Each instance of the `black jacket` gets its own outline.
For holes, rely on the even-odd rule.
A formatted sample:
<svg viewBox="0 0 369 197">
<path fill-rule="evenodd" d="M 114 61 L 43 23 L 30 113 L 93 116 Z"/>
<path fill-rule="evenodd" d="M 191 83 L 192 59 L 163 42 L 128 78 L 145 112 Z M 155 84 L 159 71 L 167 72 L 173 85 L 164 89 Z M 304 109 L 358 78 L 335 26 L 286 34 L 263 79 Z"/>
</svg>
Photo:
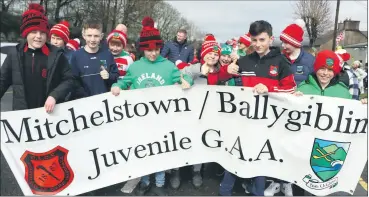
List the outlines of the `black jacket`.
<svg viewBox="0 0 369 197">
<path fill-rule="evenodd" d="M 15 47 L 8 53 L 6 58 L 1 68 L 0 83 L 0 97 L 1 99 L 9 87 L 9 86 L 13 86 L 13 110 L 20 110 L 29 109 L 25 96 L 24 77 L 23 63 L 25 42 L 22 42 Z M 64 55 L 62 49 L 46 44 L 49 50 L 48 60 L 47 64 L 46 95 L 51 96 L 55 99 L 57 103 L 64 102 L 67 95 L 72 89 L 75 82 L 72 72 L 69 65 L 68 61 Z"/>
</svg>

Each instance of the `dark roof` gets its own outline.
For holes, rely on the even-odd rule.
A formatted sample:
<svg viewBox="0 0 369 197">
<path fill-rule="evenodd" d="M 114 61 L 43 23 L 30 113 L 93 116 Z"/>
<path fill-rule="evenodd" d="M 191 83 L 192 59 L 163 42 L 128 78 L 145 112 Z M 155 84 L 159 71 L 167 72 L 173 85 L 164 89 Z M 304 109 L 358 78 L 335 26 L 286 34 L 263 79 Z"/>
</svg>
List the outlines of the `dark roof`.
<svg viewBox="0 0 369 197">
<path fill-rule="evenodd" d="M 327 33 L 316 39 L 315 44 L 314 42 L 314 46 L 318 47 L 323 44 L 327 43 L 329 40 L 333 39 L 334 30 L 333 32 L 333 30 L 329 30 Z M 367 39 L 368 35 L 368 31 L 362 31 L 354 30 L 350 30 L 346 29 L 345 31 L 355 31 L 359 32 L 365 36 Z M 337 33 L 338 36 L 340 34 L 342 30 L 339 30 Z"/>
</svg>

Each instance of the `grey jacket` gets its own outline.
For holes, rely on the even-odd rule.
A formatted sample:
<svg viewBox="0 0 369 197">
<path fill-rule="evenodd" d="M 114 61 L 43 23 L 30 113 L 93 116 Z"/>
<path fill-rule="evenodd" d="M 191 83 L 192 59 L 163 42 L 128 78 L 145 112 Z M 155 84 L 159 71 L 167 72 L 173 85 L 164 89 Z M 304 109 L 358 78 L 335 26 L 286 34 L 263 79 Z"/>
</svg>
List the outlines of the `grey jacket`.
<svg viewBox="0 0 369 197">
<path fill-rule="evenodd" d="M 194 84 L 203 84 L 207 85 L 207 78 L 202 75 L 201 70 L 201 66 L 203 66 L 199 63 L 195 64 L 192 64 L 183 68 L 181 71 L 182 73 L 187 75 L 191 77 L 194 81 Z"/>
</svg>

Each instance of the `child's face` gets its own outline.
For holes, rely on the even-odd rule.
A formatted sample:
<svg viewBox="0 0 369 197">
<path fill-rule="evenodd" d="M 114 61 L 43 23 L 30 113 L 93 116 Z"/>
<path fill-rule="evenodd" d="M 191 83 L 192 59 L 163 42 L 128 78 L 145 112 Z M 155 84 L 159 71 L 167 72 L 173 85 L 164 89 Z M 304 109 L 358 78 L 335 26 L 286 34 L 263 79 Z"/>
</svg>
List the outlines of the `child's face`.
<svg viewBox="0 0 369 197">
<path fill-rule="evenodd" d="M 90 49 L 94 49 L 98 48 L 103 35 L 101 31 L 102 30 L 89 28 L 83 31 L 83 38 L 85 39 L 86 43 L 86 44 Z"/>
<path fill-rule="evenodd" d="M 240 42 L 238 42 L 238 49 L 242 50 L 246 48 L 247 48 L 246 45 Z"/>
<path fill-rule="evenodd" d="M 204 60 L 208 65 L 212 66 L 216 64 L 219 60 L 219 56 L 218 53 L 214 52 L 209 52 L 211 53 L 207 53 L 204 58 Z"/>
<path fill-rule="evenodd" d="M 123 44 L 121 43 L 113 42 L 109 42 L 109 48 L 111 52 L 114 56 L 120 55 L 122 53 L 123 49 Z"/>
<path fill-rule="evenodd" d="M 32 49 L 37 49 L 42 47 L 46 42 L 47 38 L 47 34 L 45 32 L 39 31 L 30 31 L 32 32 L 28 33 L 27 38 L 28 47 Z"/>
<path fill-rule="evenodd" d="M 51 35 L 50 44 L 51 44 L 57 47 L 60 47 L 61 48 L 65 46 L 65 44 L 61 37 L 58 36 L 54 34 Z"/>
<path fill-rule="evenodd" d="M 144 53 L 145 57 L 151 61 L 155 61 L 160 54 L 160 48 L 156 48 L 158 49 L 148 50 L 144 50 Z"/>
<path fill-rule="evenodd" d="M 316 75 L 320 84 L 325 86 L 328 85 L 334 76 L 334 72 L 331 70 L 326 68 L 322 68 L 318 70 L 317 69 Z"/>
<path fill-rule="evenodd" d="M 265 54 L 269 49 L 273 41 L 273 37 L 268 35 L 268 33 L 264 32 L 263 32 L 256 36 L 251 36 L 252 43 L 252 47 L 253 45 L 255 51 L 260 55 L 265 55 Z"/>
<path fill-rule="evenodd" d="M 284 51 L 288 54 L 290 54 L 296 50 L 296 48 L 288 43 L 282 42 L 282 47 Z"/>
<path fill-rule="evenodd" d="M 227 65 L 229 65 L 232 61 L 231 56 L 229 55 L 221 55 L 219 60 L 222 66 Z"/>
</svg>

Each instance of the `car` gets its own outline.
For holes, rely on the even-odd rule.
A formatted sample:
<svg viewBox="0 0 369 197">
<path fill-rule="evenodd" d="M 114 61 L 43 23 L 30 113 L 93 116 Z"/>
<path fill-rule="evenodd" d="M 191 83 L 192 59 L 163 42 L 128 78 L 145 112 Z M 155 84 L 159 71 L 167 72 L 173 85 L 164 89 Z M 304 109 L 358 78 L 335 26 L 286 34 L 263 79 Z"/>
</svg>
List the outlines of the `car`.
<svg viewBox="0 0 369 197">
<path fill-rule="evenodd" d="M 5 60 L 5 59 L 11 48 L 15 47 L 18 43 L 13 43 L 3 42 L 5 43 L 0 43 L 0 47 L 1 61 L 1 67 L 2 65 Z"/>
</svg>

